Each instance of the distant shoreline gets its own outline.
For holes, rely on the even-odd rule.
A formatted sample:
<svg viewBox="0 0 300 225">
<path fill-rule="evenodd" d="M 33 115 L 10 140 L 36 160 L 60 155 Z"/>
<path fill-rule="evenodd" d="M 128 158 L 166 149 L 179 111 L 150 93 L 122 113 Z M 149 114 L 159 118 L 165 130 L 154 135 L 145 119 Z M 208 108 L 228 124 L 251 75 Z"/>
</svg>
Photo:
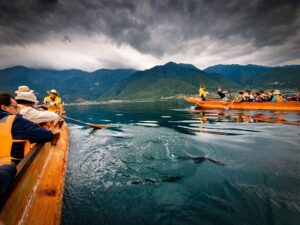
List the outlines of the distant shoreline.
<svg viewBox="0 0 300 225">
<path fill-rule="evenodd" d="M 187 96 L 172 96 L 168 97 L 162 97 L 158 99 L 145 99 L 127 100 L 115 100 L 97 101 L 86 101 L 70 103 L 66 103 L 63 105 L 67 106 L 82 105 L 94 105 L 111 104 L 129 103 L 150 102 L 161 101 L 164 101 L 178 99 L 182 99 Z"/>
</svg>

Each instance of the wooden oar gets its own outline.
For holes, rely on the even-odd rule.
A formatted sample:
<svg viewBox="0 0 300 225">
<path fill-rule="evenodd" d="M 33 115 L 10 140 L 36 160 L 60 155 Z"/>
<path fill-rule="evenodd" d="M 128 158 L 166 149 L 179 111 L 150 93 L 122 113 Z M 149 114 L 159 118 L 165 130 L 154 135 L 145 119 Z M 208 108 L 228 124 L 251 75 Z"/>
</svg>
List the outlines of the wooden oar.
<svg viewBox="0 0 300 225">
<path fill-rule="evenodd" d="M 76 122 L 82 124 L 92 127 L 94 129 L 104 129 L 110 127 L 106 125 L 96 124 L 88 123 L 77 120 L 66 116 L 62 116 L 62 117 Z"/>
<path fill-rule="evenodd" d="M 226 110 L 230 110 L 230 109 L 234 102 L 234 100 L 230 102 L 226 102 L 231 104 L 228 106 L 224 106 L 225 111 Z"/>
</svg>

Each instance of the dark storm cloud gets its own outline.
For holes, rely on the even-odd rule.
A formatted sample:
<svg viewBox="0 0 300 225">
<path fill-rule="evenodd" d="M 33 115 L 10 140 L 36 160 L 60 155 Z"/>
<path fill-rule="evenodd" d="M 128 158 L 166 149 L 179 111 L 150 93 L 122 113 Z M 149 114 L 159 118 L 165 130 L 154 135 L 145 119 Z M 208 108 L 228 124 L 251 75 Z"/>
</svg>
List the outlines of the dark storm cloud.
<svg viewBox="0 0 300 225">
<path fill-rule="evenodd" d="M 144 53 L 150 53 L 157 56 L 182 50 L 187 47 L 189 42 L 204 37 L 225 42 L 230 41 L 234 45 L 235 36 L 252 42 L 255 47 L 274 46 L 288 43 L 292 39 L 297 42 L 299 48 L 300 18 L 300 1 L 296 0 L 217 0 L 204 0 L 200 1 L 192 0 L 187 1 L 179 0 L 151 0 L 147 1 L 109 0 L 83 0 L 79 1 L 69 0 L 35 0 L 21 1 L 1 0 L 0 5 L 0 45 L 10 44 L 15 45 L 47 41 L 54 34 L 61 34 L 63 40 L 67 42 L 72 40 L 72 34 L 83 35 L 103 34 L 118 44 L 126 43 Z"/>
</svg>

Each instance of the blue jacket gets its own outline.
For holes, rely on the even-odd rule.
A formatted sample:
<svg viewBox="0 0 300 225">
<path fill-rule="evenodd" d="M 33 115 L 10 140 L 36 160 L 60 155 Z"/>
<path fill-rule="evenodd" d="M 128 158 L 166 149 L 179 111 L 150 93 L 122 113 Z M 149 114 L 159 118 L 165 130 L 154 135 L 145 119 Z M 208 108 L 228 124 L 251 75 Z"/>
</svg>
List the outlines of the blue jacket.
<svg viewBox="0 0 300 225">
<path fill-rule="evenodd" d="M 12 138 L 15 139 L 28 140 L 32 143 L 42 142 L 46 142 L 51 141 L 54 137 L 54 136 L 51 131 L 45 129 L 22 117 L 22 115 L 16 115 L 15 119 L 12 126 Z M 23 158 L 24 156 L 24 143 L 22 142 L 20 143 L 13 143 L 12 147 L 11 156 L 17 158 Z M 0 110 L 0 119 L 1 119 L 6 116 L 10 115 L 10 113 Z M 15 165 L 16 164 L 20 161 L 14 161 Z"/>
<path fill-rule="evenodd" d="M 0 198 L 4 193 L 8 192 L 7 191 L 11 186 L 13 182 L 14 178 L 15 175 L 17 171 L 15 166 L 11 165 L 4 164 L 6 165 L 0 165 Z"/>
</svg>

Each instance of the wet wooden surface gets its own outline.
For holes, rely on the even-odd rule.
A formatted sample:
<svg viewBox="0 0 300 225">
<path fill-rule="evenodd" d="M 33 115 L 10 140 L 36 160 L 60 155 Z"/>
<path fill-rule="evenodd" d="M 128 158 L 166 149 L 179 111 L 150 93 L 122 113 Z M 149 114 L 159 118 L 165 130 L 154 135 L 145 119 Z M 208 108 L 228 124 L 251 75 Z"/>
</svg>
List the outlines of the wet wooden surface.
<svg viewBox="0 0 300 225">
<path fill-rule="evenodd" d="M 60 224 L 61 216 L 62 199 L 63 195 L 65 175 L 66 171 L 69 139 L 68 141 L 68 128 L 66 124 L 64 124 L 61 129 L 61 136 L 56 146 L 52 146 L 51 143 L 46 143 L 42 148 L 21 178 L 6 202 L 0 213 L 0 219 L 5 225 L 22 224 Z"/>
</svg>

